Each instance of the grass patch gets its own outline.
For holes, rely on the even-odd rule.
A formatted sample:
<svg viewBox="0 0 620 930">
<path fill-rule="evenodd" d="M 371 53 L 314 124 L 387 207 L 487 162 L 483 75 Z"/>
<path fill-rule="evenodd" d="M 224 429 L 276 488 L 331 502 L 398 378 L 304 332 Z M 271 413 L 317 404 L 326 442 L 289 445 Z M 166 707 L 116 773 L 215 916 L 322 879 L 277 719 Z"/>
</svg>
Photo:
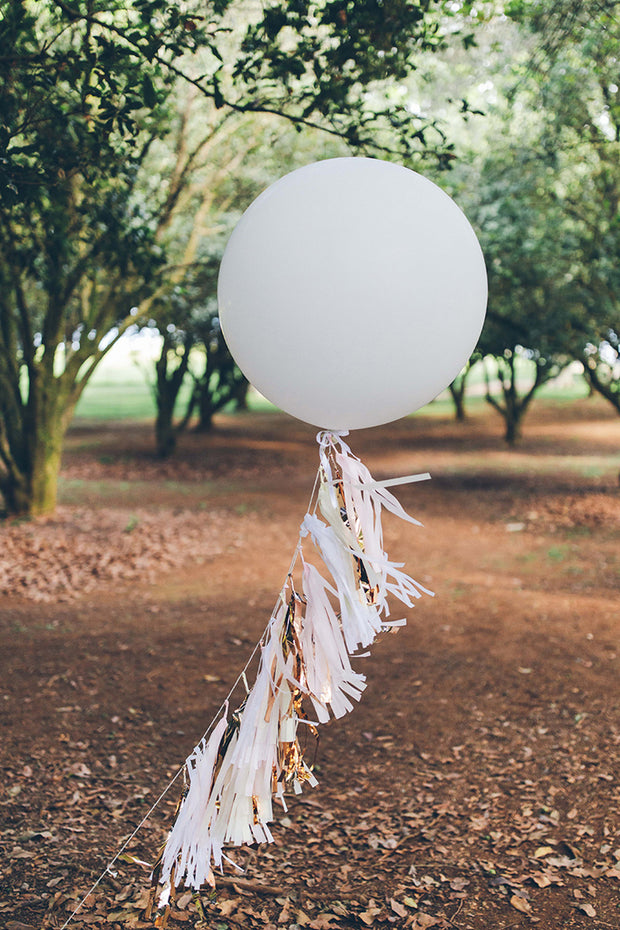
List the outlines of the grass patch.
<svg viewBox="0 0 620 930">
<path fill-rule="evenodd" d="M 563 561 L 571 556 L 571 550 L 569 546 L 563 545 L 556 546 L 553 546 L 548 549 L 546 554 L 548 559 L 553 562 L 558 563 Z"/>
<path fill-rule="evenodd" d="M 188 482 L 135 480 L 116 480 L 112 478 L 89 479 L 66 478 L 59 478 L 59 503 L 68 506 L 109 507 L 119 507 L 152 509 L 161 506 L 183 506 L 195 509 L 204 509 L 216 499 L 236 490 L 238 486 L 209 480 Z M 157 492 L 156 502 L 153 501 L 154 488 Z"/>
<path fill-rule="evenodd" d="M 96 369 L 85 388 L 76 408 L 76 417 L 85 420 L 153 420 L 157 412 L 154 394 L 155 360 L 158 346 L 151 342 L 138 340 L 121 342 L 111 350 Z M 538 396 L 565 403 L 588 396 L 588 388 L 582 376 L 565 372 L 559 378 L 547 383 L 540 389 Z M 486 404 L 484 397 L 486 389 L 483 365 L 479 362 L 473 366 L 467 381 L 466 410 L 473 412 Z M 454 405 L 449 391 L 445 390 L 433 401 L 423 408 L 424 415 L 434 417 L 454 414 Z M 249 410 L 270 411 L 276 409 L 272 404 L 252 389 L 248 397 Z M 533 378 L 533 363 L 519 358 L 517 365 L 519 379 L 528 384 Z M 178 411 L 183 410 L 189 399 L 192 386 L 191 378 L 186 377 L 178 402 Z"/>
</svg>

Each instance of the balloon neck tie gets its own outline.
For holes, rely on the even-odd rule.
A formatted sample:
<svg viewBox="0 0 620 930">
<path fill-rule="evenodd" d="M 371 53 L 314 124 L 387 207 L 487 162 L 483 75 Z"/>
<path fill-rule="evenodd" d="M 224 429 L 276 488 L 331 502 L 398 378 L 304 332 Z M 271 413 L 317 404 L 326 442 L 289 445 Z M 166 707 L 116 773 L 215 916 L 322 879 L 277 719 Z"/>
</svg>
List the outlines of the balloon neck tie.
<svg viewBox="0 0 620 930">
<path fill-rule="evenodd" d="M 349 435 L 349 430 L 322 430 L 317 433 L 316 440 L 322 450 L 338 442 L 344 437 Z"/>
</svg>

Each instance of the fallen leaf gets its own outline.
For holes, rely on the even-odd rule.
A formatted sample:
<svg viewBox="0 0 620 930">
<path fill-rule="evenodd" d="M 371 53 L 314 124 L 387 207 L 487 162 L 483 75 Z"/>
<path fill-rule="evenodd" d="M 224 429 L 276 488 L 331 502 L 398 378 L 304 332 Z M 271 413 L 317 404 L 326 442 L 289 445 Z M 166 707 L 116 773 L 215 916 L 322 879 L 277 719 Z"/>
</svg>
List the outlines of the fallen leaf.
<svg viewBox="0 0 620 930">
<path fill-rule="evenodd" d="M 132 916 L 132 910 L 124 910 L 114 911 L 107 914 L 106 918 L 105 918 L 108 923 L 115 923 L 117 922 L 122 923 Z"/>
<path fill-rule="evenodd" d="M 413 926 L 418 930 L 426 930 L 438 924 L 439 920 L 433 916 L 423 913 L 419 913 L 416 917 Z"/>
<path fill-rule="evenodd" d="M 238 907 L 238 901 L 230 898 L 218 902 L 218 910 L 221 916 L 228 917 L 236 911 Z"/>
<path fill-rule="evenodd" d="M 380 912 L 382 908 L 372 907 L 359 915 L 360 919 L 364 924 L 368 926 L 372 926 L 375 922 L 375 918 Z"/>
<path fill-rule="evenodd" d="M 469 881 L 461 878 L 457 878 L 450 881 L 450 889 L 456 892 L 463 891 L 465 887 L 469 885 Z"/>
<path fill-rule="evenodd" d="M 132 864 L 137 864 L 142 866 L 151 870 L 153 869 L 153 864 L 129 854 L 123 851 L 118 857 L 119 860 Z"/>
<path fill-rule="evenodd" d="M 534 858 L 538 859 L 539 858 L 543 858 L 549 855 L 554 853 L 554 848 L 550 846 L 540 846 L 534 853 Z"/>
<path fill-rule="evenodd" d="M 90 768 L 85 764 L 81 762 L 75 762 L 66 769 L 67 773 L 75 777 L 87 777 L 92 774 Z"/>
<path fill-rule="evenodd" d="M 549 857 L 547 861 L 552 866 L 556 868 L 570 868 L 574 866 L 578 866 L 580 862 L 566 856 L 561 856 L 557 857 Z"/>
<path fill-rule="evenodd" d="M 188 891 L 179 896 L 175 901 L 175 905 L 176 909 L 183 911 L 193 899 L 193 891 Z"/>
<path fill-rule="evenodd" d="M 36 854 L 33 852 L 28 851 L 18 846 L 14 847 L 9 855 L 9 859 L 29 859 L 34 858 Z"/>
<path fill-rule="evenodd" d="M 408 912 L 405 906 L 396 900 L 392 898 L 390 901 L 390 906 L 393 911 L 400 917 L 404 918 L 408 916 Z"/>
<path fill-rule="evenodd" d="M 333 921 L 338 919 L 337 916 L 331 913 L 324 913 L 315 918 L 307 926 L 313 930 L 329 930 L 333 925 Z"/>
<path fill-rule="evenodd" d="M 512 895 L 510 899 L 510 903 L 514 908 L 523 913 L 531 913 L 531 907 L 529 903 L 523 898 L 518 895 Z"/>
<path fill-rule="evenodd" d="M 277 920 L 278 924 L 290 923 L 290 908 L 291 904 L 290 899 L 286 899 Z"/>
<path fill-rule="evenodd" d="M 588 916 L 592 918 L 592 917 L 596 917 L 596 911 L 594 907 L 589 903 L 579 905 L 578 909 Z"/>
</svg>

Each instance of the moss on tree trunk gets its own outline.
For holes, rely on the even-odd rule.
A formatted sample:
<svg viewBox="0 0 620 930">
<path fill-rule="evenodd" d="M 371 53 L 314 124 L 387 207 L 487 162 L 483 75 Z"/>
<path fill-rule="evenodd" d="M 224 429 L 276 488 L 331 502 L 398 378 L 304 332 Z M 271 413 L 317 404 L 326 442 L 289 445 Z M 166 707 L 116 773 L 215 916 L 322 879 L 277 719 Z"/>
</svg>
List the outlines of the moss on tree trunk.
<svg viewBox="0 0 620 930">
<path fill-rule="evenodd" d="M 72 395 L 65 380 L 54 376 L 53 372 L 43 369 L 32 373 L 27 395 L 20 409 L 15 408 L 15 421 L 10 444 L 5 430 L 3 459 L 4 468 L 0 484 L 6 515 L 32 517 L 52 513 L 57 505 L 58 481 L 64 440 L 77 400 L 77 392 Z"/>
<path fill-rule="evenodd" d="M 31 447 L 32 458 L 22 470 L 13 469 L 5 476 L 1 487 L 6 513 L 11 516 L 37 516 L 52 513 L 55 509 L 57 503 L 58 481 L 61 461 L 62 441 L 65 433 L 61 430 L 50 437 L 36 442 Z"/>
</svg>

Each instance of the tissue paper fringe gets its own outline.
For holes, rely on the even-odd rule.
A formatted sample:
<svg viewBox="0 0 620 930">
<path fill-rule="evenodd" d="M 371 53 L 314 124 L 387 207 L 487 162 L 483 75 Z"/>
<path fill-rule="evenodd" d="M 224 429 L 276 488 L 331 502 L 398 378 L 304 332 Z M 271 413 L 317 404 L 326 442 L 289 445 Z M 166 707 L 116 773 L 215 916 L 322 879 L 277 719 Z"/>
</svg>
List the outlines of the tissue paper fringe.
<svg viewBox="0 0 620 930">
<path fill-rule="evenodd" d="M 318 507 L 324 521 L 313 512 L 305 515 L 300 531 L 300 540 L 309 535 L 334 583 L 330 584 L 313 564 L 302 558 L 302 593 L 296 593 L 290 574 L 260 644 L 260 658 L 256 679 L 243 704 L 228 719 L 228 706 L 207 740 L 203 739 L 185 762 L 186 788 L 173 826 L 153 874 L 154 883 L 160 886 L 158 905 L 164 908 L 177 885 L 195 888 L 214 883 L 213 867 L 222 868 L 224 860 L 235 865 L 223 852 L 225 847 L 273 841 L 268 825 L 273 819 L 273 798 L 286 809 L 285 791 L 301 792 L 303 783 L 318 784 L 304 758 L 299 739 L 300 727 L 316 734 L 316 726 L 349 713 L 365 688 L 365 676 L 352 669 L 350 656 L 373 643 L 378 633 L 403 625 L 405 620 L 389 621 L 388 594 L 410 607 L 415 599 L 430 592 L 402 571 L 402 564 L 389 561 L 383 549 L 382 509 L 419 526 L 385 488 L 351 452 L 339 433 L 323 432 L 317 435 L 320 451 Z"/>
</svg>

